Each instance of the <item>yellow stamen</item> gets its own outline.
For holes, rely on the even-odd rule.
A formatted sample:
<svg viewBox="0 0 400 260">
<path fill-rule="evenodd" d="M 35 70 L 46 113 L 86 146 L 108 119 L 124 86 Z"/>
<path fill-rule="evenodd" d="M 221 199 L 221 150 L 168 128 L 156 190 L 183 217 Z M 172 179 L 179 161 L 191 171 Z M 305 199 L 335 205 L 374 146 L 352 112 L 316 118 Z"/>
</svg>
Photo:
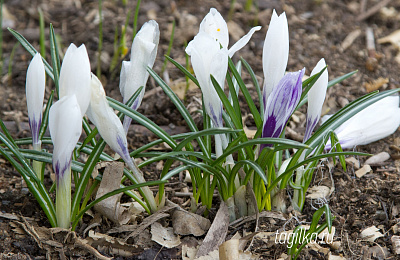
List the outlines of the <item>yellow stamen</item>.
<svg viewBox="0 0 400 260">
<path fill-rule="evenodd" d="M 218 28 L 217 30 L 219 33 L 220 29 L 220 28 Z"/>
</svg>

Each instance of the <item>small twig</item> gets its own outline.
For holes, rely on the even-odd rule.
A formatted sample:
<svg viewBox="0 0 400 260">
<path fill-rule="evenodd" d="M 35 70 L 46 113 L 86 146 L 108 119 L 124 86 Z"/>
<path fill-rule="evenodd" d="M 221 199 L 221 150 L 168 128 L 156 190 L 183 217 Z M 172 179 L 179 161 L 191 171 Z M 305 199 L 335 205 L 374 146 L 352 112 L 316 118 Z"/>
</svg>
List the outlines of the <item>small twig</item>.
<svg viewBox="0 0 400 260">
<path fill-rule="evenodd" d="M 367 11 L 358 16 L 356 20 L 357 21 L 359 22 L 364 20 L 368 18 L 376 13 L 382 8 L 384 7 L 392 1 L 390 0 L 383 0 L 372 7 Z"/>
</svg>

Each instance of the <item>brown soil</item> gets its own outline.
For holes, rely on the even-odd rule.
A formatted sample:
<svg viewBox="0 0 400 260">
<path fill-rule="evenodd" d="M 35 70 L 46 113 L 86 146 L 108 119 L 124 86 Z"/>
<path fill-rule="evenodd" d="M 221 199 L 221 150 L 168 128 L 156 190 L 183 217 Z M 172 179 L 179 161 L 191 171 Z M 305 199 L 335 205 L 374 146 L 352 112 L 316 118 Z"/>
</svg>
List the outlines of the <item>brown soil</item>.
<svg viewBox="0 0 400 260">
<path fill-rule="evenodd" d="M 235 55 L 235 61 L 241 56 L 246 59 L 262 83 L 262 47 L 273 7 L 280 13 L 284 10 L 288 18 L 290 39 L 289 72 L 306 67 L 308 75 L 320 58 L 325 58 L 329 72 L 329 78 L 333 79 L 354 70 L 359 70 L 356 75 L 329 90 L 324 111 L 336 111 L 351 101 L 370 91 L 369 87 L 381 90 L 400 88 L 398 46 L 390 44 L 378 44 L 377 40 L 395 31 L 400 25 L 400 1 L 367 0 L 363 1 L 320 1 L 316 0 L 298 1 L 252 1 L 258 6 L 258 10 L 244 11 L 244 0 L 237 0 L 231 20 L 245 32 L 258 22 L 264 28 L 255 34 L 249 44 Z M 394 135 L 369 145 L 359 147 L 355 150 L 375 154 L 385 151 L 392 155 L 388 161 L 372 166 L 373 172 L 358 179 L 352 166 L 345 172 L 337 165 L 329 172 L 327 166 L 316 174 L 313 185 L 334 186 L 334 192 L 328 199 L 329 205 L 336 218 L 334 222 L 336 229 L 334 240 L 341 242 L 337 249 L 327 247 L 333 255 L 341 255 L 348 259 L 398 259 L 391 238 L 398 235 L 400 183 L 399 178 L 399 157 L 397 149 L 400 144 L 400 135 L 397 131 Z M 98 36 L 97 1 L 86 1 L 36 0 L 32 1 L 12 0 L 5 2 L 14 23 L 12 27 L 18 31 L 39 49 L 39 19 L 37 7 L 43 9 L 47 31 L 49 23 L 53 23 L 56 32 L 60 37 L 64 52 L 71 42 L 79 45 L 84 42 L 88 50 L 93 72 L 97 65 L 96 53 L 99 40 Z M 154 19 L 160 24 L 161 40 L 154 70 L 160 73 L 168 46 L 173 19 L 177 25 L 172 50 L 170 56 L 182 64 L 185 63 L 184 43 L 190 41 L 197 32 L 199 23 L 211 7 L 215 7 L 227 19 L 231 1 L 185 1 L 158 0 L 154 1 L 142 1 L 138 20 L 139 28 L 147 20 Z M 4 63 L 1 84 L 0 115 L 3 121 L 27 122 L 25 91 L 25 81 L 26 69 L 31 57 L 21 46 L 17 46 L 14 57 L 10 61 L 11 51 L 17 40 L 3 27 L 3 43 Z M 19 175 L 5 160 L 0 158 L 0 182 L 1 214 L 12 213 L 36 222 L 38 226 L 51 227 L 38 205 L 22 183 Z M 136 2 L 130 0 L 125 8 L 119 0 L 106 0 L 104 4 L 102 79 L 108 95 L 121 101 L 119 90 L 119 73 L 110 72 L 109 66 L 113 53 L 114 32 L 116 28 L 120 31 L 129 10 L 133 14 Z M 44 259 L 46 254 L 31 237 L 19 235 L 11 224 L 14 220 L 0 215 L 0 250 L 4 259 Z M 172 131 L 183 131 L 178 126 L 185 126 L 185 122 L 163 92 L 158 90 L 154 80 L 149 80 L 146 96 L 139 111 L 158 124 Z M 180 248 L 173 250 L 167 250 L 153 243 L 150 249 L 138 253 L 134 259 L 179 259 Z M 269 246 L 261 240 L 255 240 L 250 251 L 258 254 L 264 259 L 277 259 L 287 250 L 285 245 Z M 314 201 L 307 201 L 303 214 L 290 219 L 287 228 L 292 228 L 300 222 L 309 222 L 318 204 Z M 133 130 L 129 136 L 132 150 L 155 138 L 138 130 Z M 360 239 L 360 231 L 371 226 L 377 226 L 384 235 L 373 243 Z M 285 223 L 262 217 L 259 228 L 263 231 L 276 231 Z M 327 255 L 310 247 L 301 254 L 302 259 L 328 259 Z M 199 90 L 191 90 L 186 94 L 186 106 L 199 107 L 195 100 L 201 98 Z M 376 51 L 367 50 L 365 31 L 372 27 L 376 45 Z M 171 82 L 183 80 L 183 76 L 172 64 L 168 64 L 167 71 Z M 254 231 L 255 221 L 229 231 Z M 29 131 L 24 127 L 14 130 L 15 137 L 29 136 Z M 292 123 L 291 128 L 301 135 L 304 131 L 304 123 Z M 347 47 L 345 38 L 358 30 L 360 34 Z M 103 220 L 103 225 L 95 230 L 106 233 L 113 225 Z M 159 173 L 156 166 L 144 170 L 155 179 Z M 127 31 L 128 48 L 132 40 L 132 16 Z M 169 191 L 182 188 L 177 179 L 172 179 Z M 92 259 L 91 254 L 69 256 L 73 259 Z M 389 2 L 386 7 L 374 10 L 374 6 L 382 2 Z M 234 40 L 242 32 L 232 32 L 230 46 Z M 171 195 L 169 199 L 179 202 L 185 201 Z M 249 74 L 243 73 L 245 80 L 250 83 Z M 53 87 L 49 82 L 47 97 Z M 380 77 L 387 83 L 378 85 Z M 9 66 L 12 70 L 11 75 L 6 74 Z M 361 167 L 366 158 L 360 157 Z M 76 233 L 83 235 L 81 226 Z M 250 87 L 251 94 L 255 94 L 255 89 Z M 361 17 L 372 10 L 368 17 Z M 197 114 L 197 121 L 202 122 Z M 46 39 L 47 50 L 49 45 Z"/>
</svg>

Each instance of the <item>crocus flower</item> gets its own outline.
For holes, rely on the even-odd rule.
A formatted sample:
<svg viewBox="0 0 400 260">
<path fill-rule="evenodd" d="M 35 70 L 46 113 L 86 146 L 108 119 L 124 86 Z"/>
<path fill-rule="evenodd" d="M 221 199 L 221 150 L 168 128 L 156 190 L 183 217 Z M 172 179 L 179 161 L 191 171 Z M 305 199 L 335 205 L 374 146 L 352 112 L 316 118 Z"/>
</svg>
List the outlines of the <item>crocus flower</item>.
<svg viewBox="0 0 400 260">
<path fill-rule="evenodd" d="M 400 119 L 399 96 L 389 96 L 378 101 L 359 112 L 344 123 L 334 131 L 336 134 L 343 149 L 350 148 L 359 145 L 363 145 L 371 143 L 386 137 L 394 133 L 400 125 Z M 329 140 L 325 148 L 326 149 L 331 149 L 331 144 Z M 329 116 L 324 116 L 322 121 L 326 121 Z"/>
<path fill-rule="evenodd" d="M 219 12 L 215 8 L 211 8 L 209 13 L 205 16 L 200 25 L 199 33 L 203 32 L 208 34 L 214 38 L 214 39 L 218 40 L 222 47 L 228 49 L 229 39 L 228 27 L 227 24 Z M 252 28 L 249 32 L 235 43 L 228 51 L 229 57 L 233 57 L 234 53 L 244 47 L 248 42 L 254 33 L 256 31 L 260 30 L 262 26 L 257 26 Z"/>
<path fill-rule="evenodd" d="M 29 123 L 32 135 L 32 141 L 34 150 L 41 150 L 41 142 L 39 139 L 39 134 L 42 118 L 42 114 L 43 104 L 45 89 L 45 70 L 41 55 L 37 52 L 31 61 L 27 71 L 26 82 L 26 93 Z"/>
<path fill-rule="evenodd" d="M 203 100 L 206 112 L 210 117 L 214 126 L 217 127 L 223 127 L 222 112 L 222 103 L 212 83 L 210 75 L 212 75 L 218 83 L 220 87 L 223 87 L 228 66 L 228 52 L 226 48 L 221 46 L 213 37 L 206 33 L 200 31 L 188 45 L 186 49 L 186 53 L 191 56 L 191 63 L 203 94 Z M 216 135 L 216 150 L 217 156 L 222 155 L 222 146 L 227 146 L 226 136 L 222 135 Z"/>
<path fill-rule="evenodd" d="M 91 88 L 91 98 L 89 107 L 87 111 L 87 115 L 92 123 L 96 126 L 100 134 L 104 140 L 114 151 L 120 155 L 122 159 L 126 162 L 133 173 L 138 183 L 143 183 L 145 180 L 142 175 L 142 174 L 134 163 L 129 154 L 126 135 L 122 124 L 120 120 L 108 103 L 103 86 L 97 77 L 92 73 Z M 147 187 L 143 187 L 142 190 L 148 202 L 152 212 L 156 211 L 157 207 L 151 190 Z"/>
<path fill-rule="evenodd" d="M 274 10 L 271 19 L 264 43 L 262 60 L 263 66 L 264 78 L 263 91 L 263 95 L 264 105 L 267 100 L 274 87 L 275 87 L 284 75 L 286 68 L 288 60 L 289 50 L 289 44 L 288 25 L 285 13 L 282 13 L 279 17 Z"/>
<path fill-rule="evenodd" d="M 271 137 L 278 138 L 281 134 L 286 124 L 300 100 L 302 89 L 302 78 L 304 74 L 305 70 L 304 68 L 296 72 L 290 72 L 285 75 L 274 88 L 269 96 L 265 105 L 265 111 L 268 111 L 264 115 L 264 120 L 263 124 L 262 137 Z M 261 149 L 266 146 L 262 144 Z"/>
<path fill-rule="evenodd" d="M 158 23 L 152 20 L 143 25 L 140 31 L 136 35 L 133 41 L 132 45 L 130 61 L 124 61 L 122 65 L 120 80 L 120 91 L 123 98 L 123 102 L 126 103 L 131 97 L 141 86 L 145 87 L 149 74 L 146 67 L 153 67 L 156 57 L 160 33 Z M 140 106 L 145 91 L 144 87 L 140 94 L 134 102 L 131 108 L 135 110 Z M 126 133 L 127 133 L 132 120 L 130 117 L 124 117 L 124 128 Z"/>
<path fill-rule="evenodd" d="M 81 110 L 81 117 L 85 114 L 90 102 L 90 84 L 91 78 L 90 74 L 91 72 L 89 59 L 86 48 L 83 44 L 78 48 L 72 43 L 67 50 L 64 57 L 61 68 L 60 72 L 59 85 L 59 94 L 60 98 L 66 96 L 75 95 Z"/>
<path fill-rule="evenodd" d="M 80 137 L 82 129 L 82 116 L 78 100 L 74 94 L 62 98 L 50 108 L 49 117 L 49 126 L 51 138 L 54 146 L 53 157 L 53 167 L 56 177 L 56 215 L 58 227 L 66 228 L 70 228 L 71 210 L 71 165 L 72 153 Z"/>
<path fill-rule="evenodd" d="M 321 110 L 325 99 L 328 82 L 328 72 L 326 68 L 309 91 L 308 94 L 308 101 L 307 120 L 307 124 L 304 138 L 304 142 L 308 140 L 312 133 L 320 118 Z M 324 68 L 326 67 L 325 60 L 321 59 L 313 70 L 310 76 L 312 76 L 320 72 Z"/>
</svg>

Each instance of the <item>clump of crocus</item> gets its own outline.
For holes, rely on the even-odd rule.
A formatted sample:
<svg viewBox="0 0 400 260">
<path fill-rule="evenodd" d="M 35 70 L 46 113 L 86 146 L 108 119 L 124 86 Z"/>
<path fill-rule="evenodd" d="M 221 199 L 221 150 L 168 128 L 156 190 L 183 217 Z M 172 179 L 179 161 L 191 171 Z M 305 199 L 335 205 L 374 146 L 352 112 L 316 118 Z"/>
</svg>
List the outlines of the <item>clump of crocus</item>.
<svg viewBox="0 0 400 260">
<path fill-rule="evenodd" d="M 87 115 L 92 123 L 96 126 L 100 134 L 104 140 L 125 162 L 131 170 L 138 183 L 144 183 L 145 181 L 143 174 L 138 168 L 133 160 L 129 155 L 127 139 L 124 130 L 123 126 L 120 120 L 109 105 L 102 85 L 98 78 L 92 73 L 91 88 L 91 95 L 90 104 L 87 113 Z M 157 210 L 157 205 L 152 192 L 148 187 L 142 187 L 141 190 L 143 193 L 145 199 L 149 205 L 151 211 L 154 212 Z"/>
<path fill-rule="evenodd" d="M 160 33 L 158 23 L 153 20 L 145 23 L 135 37 L 132 44 L 130 61 L 124 61 L 122 64 L 120 79 L 120 92 L 123 97 L 123 101 L 125 104 L 139 88 L 143 86 L 143 89 L 137 98 L 133 103 L 131 107 L 132 109 L 136 110 L 140 105 L 144 95 L 146 83 L 148 79 L 149 75 L 147 68 L 148 67 L 152 68 L 154 64 L 157 52 L 159 41 L 159 37 Z M 123 125 L 126 133 L 127 133 L 132 120 L 130 117 L 125 117 Z"/>
<path fill-rule="evenodd" d="M 42 121 L 42 114 L 43 104 L 45 89 L 45 70 L 41 55 L 38 52 L 33 58 L 29 66 L 27 71 L 26 82 L 26 91 L 27 105 L 29 121 L 29 125 L 31 130 L 32 136 L 32 141 L 33 149 L 37 151 L 41 151 L 41 140 L 39 139 L 40 129 Z M 38 178 L 43 182 L 42 167 L 42 163 L 37 161 L 33 161 L 33 168 Z"/>
<path fill-rule="evenodd" d="M 53 105 L 50 109 L 49 116 L 49 125 L 51 138 L 54 146 L 53 159 L 53 166 L 56 176 L 56 210 L 57 226 L 64 228 L 69 228 L 71 217 L 71 166 L 72 154 L 81 134 L 82 128 L 82 119 L 89 105 L 91 92 L 90 83 L 90 64 L 88 55 L 85 47 L 83 44 L 78 48 L 72 43 L 67 50 L 62 65 L 60 72 L 59 85 L 59 92 L 60 100 Z"/>
</svg>

